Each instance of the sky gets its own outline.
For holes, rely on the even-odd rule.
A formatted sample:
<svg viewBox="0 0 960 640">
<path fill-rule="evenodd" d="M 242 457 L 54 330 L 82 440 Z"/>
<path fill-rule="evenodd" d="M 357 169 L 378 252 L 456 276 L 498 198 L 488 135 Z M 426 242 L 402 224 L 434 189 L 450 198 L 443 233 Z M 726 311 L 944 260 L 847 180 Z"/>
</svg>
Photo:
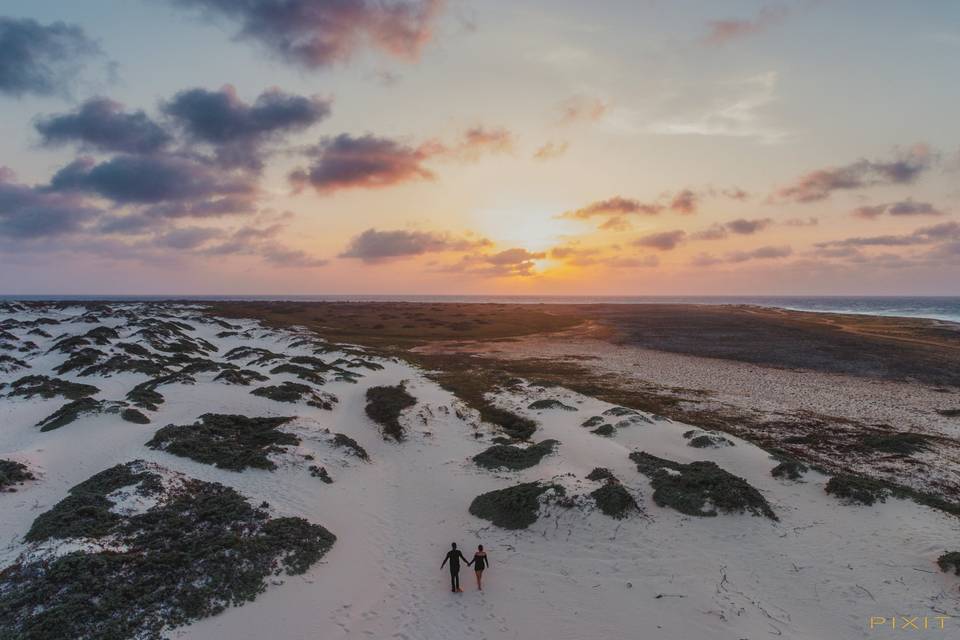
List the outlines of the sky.
<svg viewBox="0 0 960 640">
<path fill-rule="evenodd" d="M 0 16 L 0 294 L 126 294 L 960 295 L 960 83 L 960 4 L 946 0 L 786 0 L 782 2 L 661 0 L 123 0 L 4 0 Z"/>
</svg>

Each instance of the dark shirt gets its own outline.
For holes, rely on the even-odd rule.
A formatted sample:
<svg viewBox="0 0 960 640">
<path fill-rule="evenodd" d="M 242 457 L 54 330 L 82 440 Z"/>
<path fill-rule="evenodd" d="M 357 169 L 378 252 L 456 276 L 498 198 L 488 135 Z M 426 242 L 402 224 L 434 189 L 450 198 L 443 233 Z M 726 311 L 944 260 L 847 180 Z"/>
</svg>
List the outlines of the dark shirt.
<svg viewBox="0 0 960 640">
<path fill-rule="evenodd" d="M 472 561 L 474 569 L 477 571 L 481 571 L 485 569 L 489 564 L 486 553 L 484 552 L 482 553 L 476 553 Z"/>
<path fill-rule="evenodd" d="M 452 550 L 447 553 L 443 564 L 450 563 L 450 572 L 459 572 L 461 559 L 465 564 L 470 564 L 459 549 L 456 550 Z"/>
</svg>

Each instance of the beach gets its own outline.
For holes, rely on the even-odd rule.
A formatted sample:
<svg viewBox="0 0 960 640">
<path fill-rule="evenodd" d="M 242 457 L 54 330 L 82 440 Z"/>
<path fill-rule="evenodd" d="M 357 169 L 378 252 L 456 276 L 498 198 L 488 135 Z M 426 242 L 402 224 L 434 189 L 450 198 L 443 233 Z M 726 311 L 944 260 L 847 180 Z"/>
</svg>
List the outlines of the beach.
<svg viewBox="0 0 960 640">
<path fill-rule="evenodd" d="M 36 593 L 47 568 L 65 562 L 123 561 L 129 585 L 150 584 L 155 541 L 178 545 L 157 526 L 176 506 L 244 499 L 253 509 L 245 526 L 262 544 L 233 546 L 228 557 L 272 557 L 261 575 L 251 559 L 249 600 L 231 601 L 213 555 L 193 564 L 167 566 L 179 576 L 211 567 L 207 584 L 190 598 L 210 605 L 170 625 L 182 586 L 167 586 L 150 600 L 128 596 L 105 608 L 62 609 L 87 586 L 72 577 L 59 582 L 58 623 L 83 625 L 122 621 L 141 638 L 514 638 L 651 637 L 673 639 L 786 637 L 804 639 L 893 637 L 890 630 L 870 629 L 871 619 L 896 615 L 924 616 L 948 630 L 959 614 L 956 577 L 938 568 L 937 559 L 956 548 L 957 435 L 954 327 L 932 321 L 874 320 L 745 309 L 650 308 L 645 319 L 641 308 L 315 303 L 67 303 L 10 304 L 2 312 L 8 358 L 0 380 L 0 458 L 24 464 L 32 476 L 2 495 L 0 598 Z M 492 560 L 479 593 L 469 568 L 460 574 L 465 594 L 450 593 L 447 571 L 439 565 L 454 540 L 468 557 L 482 543 Z M 837 493 L 830 483 L 848 473 L 878 481 L 870 504 Z M 803 331 L 803 349 L 762 353 L 750 338 L 766 344 Z M 80 498 L 103 506 L 94 519 L 56 518 Z M 9 607 L 3 625 L 46 624 L 40 611 Z M 216 529 L 215 512 L 188 507 L 189 532 Z M 881 450 L 899 433 L 921 433 L 918 448 L 907 453 Z M 706 473 L 708 494 L 673 482 Z M 731 345 L 720 358 L 710 331 L 722 332 Z M 281 525 L 303 532 L 291 538 L 269 536 Z M 697 339 L 677 340 L 692 322 L 700 327 Z M 523 490 L 536 495 L 516 502 L 504 496 Z M 832 356 L 806 360 L 809 348 Z"/>
</svg>

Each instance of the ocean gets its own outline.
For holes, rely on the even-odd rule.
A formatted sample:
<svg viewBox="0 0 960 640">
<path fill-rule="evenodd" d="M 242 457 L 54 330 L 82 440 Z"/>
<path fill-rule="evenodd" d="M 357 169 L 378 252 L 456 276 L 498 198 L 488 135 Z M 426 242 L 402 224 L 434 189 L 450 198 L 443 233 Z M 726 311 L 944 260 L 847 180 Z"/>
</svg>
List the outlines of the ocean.
<svg viewBox="0 0 960 640">
<path fill-rule="evenodd" d="M 658 303 L 683 304 L 751 305 L 804 311 L 842 313 L 885 316 L 926 318 L 960 323 L 960 296 L 693 296 L 511 296 L 489 295 L 199 295 L 186 296 L 168 295 L 163 296 L 103 295 L 20 295 L 0 295 L 0 300 L 73 300 L 134 301 L 185 300 L 208 301 L 241 300 L 342 301 L 380 301 L 537 304 L 603 303 L 610 304 L 635 304 Z"/>
</svg>

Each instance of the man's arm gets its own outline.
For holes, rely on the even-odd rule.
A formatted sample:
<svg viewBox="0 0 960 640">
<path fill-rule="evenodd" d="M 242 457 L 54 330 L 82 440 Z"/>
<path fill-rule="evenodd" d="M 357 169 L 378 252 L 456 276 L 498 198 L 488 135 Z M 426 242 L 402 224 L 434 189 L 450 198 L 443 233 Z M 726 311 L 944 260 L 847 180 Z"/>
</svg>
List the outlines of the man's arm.
<svg viewBox="0 0 960 640">
<path fill-rule="evenodd" d="M 449 555 L 446 555 L 443 562 L 441 565 L 441 568 L 443 568 L 446 564 L 449 559 Z"/>
</svg>

